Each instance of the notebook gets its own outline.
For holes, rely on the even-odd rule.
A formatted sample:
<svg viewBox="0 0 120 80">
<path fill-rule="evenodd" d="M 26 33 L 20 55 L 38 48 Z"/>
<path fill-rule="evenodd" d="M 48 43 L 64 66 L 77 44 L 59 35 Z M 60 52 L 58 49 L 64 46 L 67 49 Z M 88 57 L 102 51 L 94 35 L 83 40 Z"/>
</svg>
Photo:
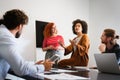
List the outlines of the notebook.
<svg viewBox="0 0 120 80">
<path fill-rule="evenodd" d="M 94 54 L 95 59 L 97 67 L 100 72 L 111 73 L 120 74 L 120 69 L 118 64 L 117 61 L 115 53 L 108 53 L 100 54 L 102 53 L 98 54 Z"/>
</svg>

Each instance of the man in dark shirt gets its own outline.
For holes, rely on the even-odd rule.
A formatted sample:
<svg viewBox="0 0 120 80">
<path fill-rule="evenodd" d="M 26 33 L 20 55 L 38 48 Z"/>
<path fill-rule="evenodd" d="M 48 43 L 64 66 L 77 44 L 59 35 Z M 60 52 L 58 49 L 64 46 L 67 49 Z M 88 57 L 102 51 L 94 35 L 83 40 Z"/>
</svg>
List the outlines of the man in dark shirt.
<svg viewBox="0 0 120 80">
<path fill-rule="evenodd" d="M 99 50 L 103 53 L 115 53 L 116 55 L 117 60 L 119 65 L 120 65 L 120 47 L 118 43 L 117 44 L 116 39 L 119 39 L 119 37 L 120 36 L 116 35 L 115 30 L 111 29 L 105 29 L 102 34 L 101 39 L 101 45 L 99 46 Z"/>
</svg>

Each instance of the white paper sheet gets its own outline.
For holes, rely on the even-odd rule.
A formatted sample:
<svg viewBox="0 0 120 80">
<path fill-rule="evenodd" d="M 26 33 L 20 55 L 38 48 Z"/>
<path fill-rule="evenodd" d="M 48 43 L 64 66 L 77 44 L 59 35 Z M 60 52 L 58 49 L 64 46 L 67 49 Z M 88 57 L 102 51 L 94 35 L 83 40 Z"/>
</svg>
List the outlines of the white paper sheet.
<svg viewBox="0 0 120 80">
<path fill-rule="evenodd" d="M 76 71 L 70 70 L 58 69 L 51 69 L 50 72 L 60 72 L 58 73 L 65 72 L 78 72 Z"/>
<path fill-rule="evenodd" d="M 79 71 L 79 70 L 82 71 L 89 71 L 91 70 L 87 67 L 75 66 L 74 67 L 75 69 Z"/>
<path fill-rule="evenodd" d="M 49 74 L 49 75 L 42 73 L 40 73 L 36 74 L 42 77 L 43 77 L 54 80 L 57 79 L 61 79 L 59 80 L 64 79 L 70 80 L 73 79 L 71 80 L 75 79 L 73 80 L 78 79 L 80 80 L 81 78 L 81 80 L 86 79 L 84 80 L 89 80 L 90 78 L 83 77 L 71 75 L 71 74 L 62 73 L 58 74 Z"/>
</svg>

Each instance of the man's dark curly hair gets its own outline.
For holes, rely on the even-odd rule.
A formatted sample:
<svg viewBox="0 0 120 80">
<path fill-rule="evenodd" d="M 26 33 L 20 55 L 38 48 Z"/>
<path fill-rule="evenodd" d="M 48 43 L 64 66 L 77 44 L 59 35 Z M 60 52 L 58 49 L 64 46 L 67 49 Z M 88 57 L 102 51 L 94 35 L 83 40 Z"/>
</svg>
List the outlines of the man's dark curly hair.
<svg viewBox="0 0 120 80">
<path fill-rule="evenodd" d="M 21 24 L 25 25 L 26 24 L 28 23 L 28 16 L 22 11 L 18 9 L 15 9 L 8 11 L 3 15 L 3 19 L 0 20 L 0 24 L 3 24 L 10 30 L 14 29 Z"/>
<path fill-rule="evenodd" d="M 82 33 L 87 34 L 88 26 L 86 22 L 82 20 L 78 19 L 74 20 L 73 23 L 72 30 L 74 34 L 76 34 L 75 29 L 76 28 L 74 28 L 77 23 L 80 23 L 82 26 Z"/>
</svg>

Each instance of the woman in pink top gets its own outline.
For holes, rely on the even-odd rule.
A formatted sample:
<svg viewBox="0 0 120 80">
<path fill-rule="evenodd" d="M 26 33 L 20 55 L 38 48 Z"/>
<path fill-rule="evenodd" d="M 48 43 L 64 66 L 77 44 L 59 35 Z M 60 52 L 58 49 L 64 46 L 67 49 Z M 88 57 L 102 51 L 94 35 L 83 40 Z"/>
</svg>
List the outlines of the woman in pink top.
<svg viewBox="0 0 120 80">
<path fill-rule="evenodd" d="M 60 59 L 62 57 L 63 53 L 63 49 L 60 45 L 59 42 L 62 42 L 64 45 L 64 40 L 62 36 L 57 34 L 57 31 L 55 23 L 48 23 L 45 27 L 43 34 L 44 34 L 43 47 L 42 46 L 43 51 L 47 51 L 45 57 L 45 59 L 49 59 L 51 57 L 55 54 L 56 54 L 60 55 Z"/>
</svg>

